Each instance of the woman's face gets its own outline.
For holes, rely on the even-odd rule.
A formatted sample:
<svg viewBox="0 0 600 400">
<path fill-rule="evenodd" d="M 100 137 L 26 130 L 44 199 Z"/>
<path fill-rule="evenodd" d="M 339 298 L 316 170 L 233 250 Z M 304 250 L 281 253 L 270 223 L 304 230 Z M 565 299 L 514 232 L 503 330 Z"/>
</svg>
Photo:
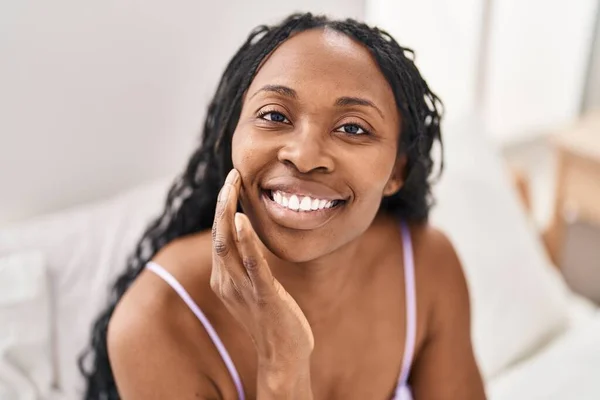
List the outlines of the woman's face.
<svg viewBox="0 0 600 400">
<path fill-rule="evenodd" d="M 401 186 L 401 172 L 397 160 L 397 150 L 400 120 L 392 90 L 367 49 L 343 34 L 329 29 L 316 29 L 298 33 L 279 46 L 264 62 L 246 93 L 239 121 L 233 136 L 232 151 L 233 165 L 241 174 L 243 186 L 240 200 L 243 208 L 264 244 L 278 257 L 295 262 L 310 261 L 331 253 L 364 233 L 374 219 L 383 196 L 393 194 Z"/>
</svg>

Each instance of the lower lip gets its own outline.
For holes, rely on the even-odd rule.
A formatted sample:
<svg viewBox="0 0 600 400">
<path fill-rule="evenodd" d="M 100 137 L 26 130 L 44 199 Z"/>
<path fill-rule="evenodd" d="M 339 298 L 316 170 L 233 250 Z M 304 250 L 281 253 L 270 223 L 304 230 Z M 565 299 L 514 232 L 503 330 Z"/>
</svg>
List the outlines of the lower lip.
<svg viewBox="0 0 600 400">
<path fill-rule="evenodd" d="M 261 196 L 267 212 L 272 219 L 278 224 L 287 228 L 302 230 L 309 230 L 316 229 L 324 225 L 334 217 L 345 204 L 341 204 L 331 208 L 309 211 L 294 211 L 280 205 L 270 198 L 266 193 L 262 192 Z"/>
</svg>

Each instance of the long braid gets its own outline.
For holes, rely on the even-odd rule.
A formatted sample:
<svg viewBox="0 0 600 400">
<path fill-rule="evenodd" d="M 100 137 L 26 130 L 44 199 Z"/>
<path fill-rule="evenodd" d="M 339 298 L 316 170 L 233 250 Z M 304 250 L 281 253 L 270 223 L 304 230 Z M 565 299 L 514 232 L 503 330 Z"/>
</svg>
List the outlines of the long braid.
<svg viewBox="0 0 600 400">
<path fill-rule="evenodd" d="M 433 163 L 429 154 L 434 140 L 441 140 L 440 132 L 441 102 L 429 89 L 410 58 L 405 55 L 413 52 L 401 47 L 385 32 L 353 20 L 331 21 L 324 17 L 310 14 L 293 14 L 276 27 L 260 26 L 253 31 L 227 65 L 208 109 L 199 146 L 192 155 L 184 171 L 174 182 L 168 193 L 162 214 L 149 225 L 127 262 L 126 268 L 113 285 L 108 305 L 93 325 L 90 347 L 80 357 L 79 366 L 87 382 L 85 400 L 116 400 L 120 398 L 117 390 L 109 361 L 106 343 L 108 324 L 118 302 L 148 262 L 163 247 L 174 239 L 211 228 L 214 217 L 217 196 L 228 171 L 232 168 L 231 149 L 232 137 L 241 112 L 243 97 L 261 64 L 269 54 L 293 34 L 313 28 L 328 27 L 349 35 L 369 48 L 393 90 L 403 122 L 400 149 L 408 158 L 405 186 L 399 193 L 384 200 L 381 208 L 400 213 L 409 220 L 426 220 L 430 204 L 430 188 L 427 180 L 431 172 Z"/>
</svg>

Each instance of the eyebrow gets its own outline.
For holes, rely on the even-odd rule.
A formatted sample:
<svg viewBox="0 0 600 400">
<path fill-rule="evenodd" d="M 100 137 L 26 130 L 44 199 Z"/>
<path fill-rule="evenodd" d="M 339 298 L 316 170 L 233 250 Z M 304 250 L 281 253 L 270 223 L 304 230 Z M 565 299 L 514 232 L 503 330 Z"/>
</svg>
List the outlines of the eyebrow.
<svg viewBox="0 0 600 400">
<path fill-rule="evenodd" d="M 334 105 L 339 107 L 350 106 L 365 106 L 373 108 L 384 118 L 383 112 L 370 100 L 358 97 L 353 97 L 345 96 L 337 99 Z M 298 99 L 297 92 L 293 89 L 283 85 L 266 85 L 254 93 L 251 97 L 252 98 L 261 92 L 270 92 L 294 99 Z"/>
<path fill-rule="evenodd" d="M 297 94 L 295 90 L 286 86 L 280 85 L 265 85 L 260 89 L 253 94 L 251 98 L 255 97 L 259 93 L 264 91 L 267 92 L 271 92 L 279 94 L 293 99 L 297 99 Z"/>
<path fill-rule="evenodd" d="M 355 97 L 341 97 L 336 100 L 335 105 L 340 107 L 347 106 L 352 106 L 356 105 L 361 106 L 366 106 L 374 108 L 380 114 L 383 119 L 384 117 L 383 112 L 371 101 L 363 98 Z"/>
</svg>

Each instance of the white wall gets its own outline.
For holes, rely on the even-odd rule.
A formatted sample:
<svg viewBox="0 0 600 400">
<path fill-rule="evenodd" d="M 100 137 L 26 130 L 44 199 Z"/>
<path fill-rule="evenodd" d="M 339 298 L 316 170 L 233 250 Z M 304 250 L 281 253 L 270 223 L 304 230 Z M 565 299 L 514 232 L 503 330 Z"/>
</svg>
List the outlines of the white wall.
<svg viewBox="0 0 600 400">
<path fill-rule="evenodd" d="M 581 104 L 588 61 L 591 49 L 598 0 L 527 0 L 495 0 L 492 9 L 493 20 L 489 47 L 484 104 L 486 125 L 493 137 L 501 143 L 506 143 L 523 140 L 532 135 L 554 131 L 578 116 Z"/>
<path fill-rule="evenodd" d="M 175 173 L 182 168 L 196 141 L 208 100 L 226 63 L 254 26 L 267 22 L 274 22 L 293 11 L 299 10 L 362 19 L 364 15 L 364 0 L 296 0 L 283 2 L 272 0 L 250 1 L 243 0 L 209 1 L 186 0 L 170 1 L 99 0 L 93 1 L 63 0 L 23 0 L 0 2 L 0 188 L 0 224 L 107 196 L 140 182 Z"/>
<path fill-rule="evenodd" d="M 477 71 L 478 55 L 481 27 L 481 18 L 483 2 L 479 0 L 455 0 L 451 1 L 435 0 L 369 0 L 367 4 L 367 21 L 385 29 L 402 45 L 413 49 L 416 53 L 416 64 L 430 87 L 444 101 L 446 112 L 446 121 L 452 121 L 471 113 L 475 106 L 477 86 Z"/>
<path fill-rule="evenodd" d="M 598 0 L 419 0 L 370 0 L 367 4 L 367 18 L 371 22 L 382 26 L 395 36 L 400 43 L 416 49 L 418 66 L 433 90 L 439 94 L 447 107 L 447 121 L 459 118 L 472 112 L 481 112 L 484 118 L 486 131 L 501 144 L 524 140 L 533 135 L 550 132 L 577 117 L 582 98 L 584 82 L 593 34 L 593 27 Z M 483 30 L 485 4 L 489 4 L 489 19 L 485 28 L 489 33 L 483 53 L 480 48 Z"/>
<path fill-rule="evenodd" d="M 173 2 L 121 0 L 90 1 L 62 0 L 26 0 L 0 3 L 0 215 L 0 224 L 99 198 L 161 175 L 172 175 L 181 169 L 196 142 L 205 110 L 224 65 L 254 25 L 275 21 L 296 9 L 364 19 L 388 30 L 401 44 L 417 50 L 417 64 L 433 90 L 445 101 L 448 122 L 478 110 L 484 112 L 487 130 L 501 143 L 521 140 L 531 134 L 550 131 L 578 114 L 598 0 L 490 0 L 492 17 L 485 69 L 479 71 L 483 7 L 487 0 L 316 0 L 262 1 L 226 0 L 218 2 L 179 0 Z M 478 81 L 480 71 L 486 78 L 482 88 Z"/>
<path fill-rule="evenodd" d="M 593 44 L 590 56 L 590 63 L 588 66 L 588 72 L 586 78 L 586 84 L 584 90 L 583 108 L 584 112 L 590 110 L 595 110 L 600 108 L 600 25 L 598 20 L 596 20 L 595 33 L 594 31 Z"/>
</svg>

